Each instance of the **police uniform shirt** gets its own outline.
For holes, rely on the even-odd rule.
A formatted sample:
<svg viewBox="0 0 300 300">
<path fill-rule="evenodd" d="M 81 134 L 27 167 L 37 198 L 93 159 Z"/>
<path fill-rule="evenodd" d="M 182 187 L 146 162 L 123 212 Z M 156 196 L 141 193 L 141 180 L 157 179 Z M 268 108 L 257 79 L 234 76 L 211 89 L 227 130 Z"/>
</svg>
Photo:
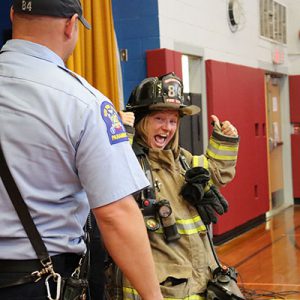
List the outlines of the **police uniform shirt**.
<svg viewBox="0 0 300 300">
<path fill-rule="evenodd" d="M 142 171 L 128 141 L 126 133 L 118 115 L 110 101 L 98 91 L 91 87 L 84 79 L 67 69 L 60 57 L 46 47 L 23 40 L 9 40 L 2 49 L 0 56 L 0 140 L 8 165 L 24 199 L 30 209 L 31 215 L 51 255 L 68 252 L 81 253 L 85 247 L 81 237 L 83 233 L 82 229 L 90 208 L 102 206 L 115 201 L 143 188 L 149 184 Z M 0 259 L 32 259 L 36 256 L 0 179 Z"/>
</svg>

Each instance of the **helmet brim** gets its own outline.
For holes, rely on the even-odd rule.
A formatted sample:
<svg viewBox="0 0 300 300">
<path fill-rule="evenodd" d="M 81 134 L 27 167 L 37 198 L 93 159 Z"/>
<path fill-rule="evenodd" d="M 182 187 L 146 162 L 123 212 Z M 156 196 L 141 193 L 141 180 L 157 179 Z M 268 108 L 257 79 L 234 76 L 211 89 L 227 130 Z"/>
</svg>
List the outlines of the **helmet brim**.
<svg viewBox="0 0 300 300">
<path fill-rule="evenodd" d="M 199 107 L 195 105 L 187 105 L 189 106 L 181 105 L 177 105 L 173 103 L 155 103 L 157 104 L 150 105 L 148 108 L 148 110 L 152 111 L 163 110 L 178 110 L 181 114 L 182 115 L 187 115 L 191 116 L 194 115 L 199 114 L 201 110 L 200 107 Z"/>
</svg>

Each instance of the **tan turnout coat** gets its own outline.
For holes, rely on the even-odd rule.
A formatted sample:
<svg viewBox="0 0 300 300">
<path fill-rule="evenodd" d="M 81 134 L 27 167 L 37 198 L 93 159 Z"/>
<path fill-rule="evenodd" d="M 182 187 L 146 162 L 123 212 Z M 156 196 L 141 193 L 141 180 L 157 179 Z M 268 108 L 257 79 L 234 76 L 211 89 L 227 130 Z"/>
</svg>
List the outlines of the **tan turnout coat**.
<svg viewBox="0 0 300 300">
<path fill-rule="evenodd" d="M 179 240 L 170 243 L 166 243 L 162 229 L 152 232 L 148 232 L 157 273 L 164 299 L 185 299 L 196 300 L 205 299 L 202 294 L 205 292 L 208 280 L 211 276 L 211 272 L 216 266 L 208 241 L 206 229 L 196 209 L 185 200 L 180 194 L 181 189 L 185 182 L 184 177 L 185 171 L 179 159 L 179 154 L 184 155 L 189 166 L 202 166 L 209 169 L 213 183 L 220 187 L 225 185 L 232 180 L 235 174 L 235 170 L 238 148 L 238 138 L 227 137 L 222 134 L 219 128 L 215 127 L 212 135 L 205 155 L 195 156 L 183 149 L 177 148 L 177 152 L 171 149 L 163 150 L 149 149 L 147 157 L 151 167 L 153 178 L 156 183 L 156 200 L 167 199 L 170 203 L 175 218 L 178 231 L 181 236 Z M 132 299 L 137 300 L 141 299 L 128 281 L 124 277 L 123 282 L 123 291 L 124 299 Z M 180 283 L 176 285 L 170 284 L 169 278 L 179 279 Z"/>
</svg>

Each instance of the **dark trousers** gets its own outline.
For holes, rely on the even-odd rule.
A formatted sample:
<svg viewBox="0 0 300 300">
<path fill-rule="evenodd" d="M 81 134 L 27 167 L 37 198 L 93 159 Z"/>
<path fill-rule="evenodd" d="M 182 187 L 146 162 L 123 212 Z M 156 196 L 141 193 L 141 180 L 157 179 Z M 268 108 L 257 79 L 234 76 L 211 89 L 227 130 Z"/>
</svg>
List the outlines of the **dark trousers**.
<svg viewBox="0 0 300 300">
<path fill-rule="evenodd" d="M 92 230 L 90 234 L 90 241 L 91 239 L 90 248 L 90 269 L 89 278 L 90 300 L 100 300 L 104 299 L 104 286 L 105 282 L 104 267 L 104 262 L 106 254 L 105 248 L 104 248 L 100 233 L 97 226 L 94 216 L 91 213 L 92 219 Z"/>
<path fill-rule="evenodd" d="M 0 300 L 47 300 L 47 293 L 46 289 L 45 282 L 47 275 L 42 277 L 42 279 L 37 282 L 29 283 L 24 284 L 5 288 L 0 288 Z M 0 285 L 5 284 L 10 281 L 19 279 L 35 271 L 40 269 L 40 265 L 39 261 L 35 260 L 29 261 L 6 261 L 0 260 Z M 55 272 L 59 273 L 62 277 L 66 277 L 70 276 L 78 265 L 79 260 L 80 256 L 73 254 L 63 254 L 61 255 L 53 256 L 52 260 L 54 267 Z M 56 286 L 54 286 L 51 279 L 50 285 L 52 298 L 55 298 L 56 294 Z M 34 267 L 32 270 L 32 265 Z"/>
</svg>

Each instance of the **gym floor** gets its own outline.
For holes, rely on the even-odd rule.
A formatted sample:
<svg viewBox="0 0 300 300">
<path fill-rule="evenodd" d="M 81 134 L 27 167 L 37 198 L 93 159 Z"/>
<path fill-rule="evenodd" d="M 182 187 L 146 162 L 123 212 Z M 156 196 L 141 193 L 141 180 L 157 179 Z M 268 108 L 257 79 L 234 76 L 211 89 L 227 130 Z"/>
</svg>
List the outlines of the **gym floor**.
<svg viewBox="0 0 300 300">
<path fill-rule="evenodd" d="M 269 218 L 266 223 L 262 224 L 239 236 L 221 245 L 216 247 L 219 258 L 222 263 L 228 266 L 232 266 L 236 268 L 239 274 L 238 279 L 238 283 L 247 300 L 280 299 L 287 299 L 300 300 L 300 205 L 294 205 L 287 208 L 274 216 Z"/>
</svg>

